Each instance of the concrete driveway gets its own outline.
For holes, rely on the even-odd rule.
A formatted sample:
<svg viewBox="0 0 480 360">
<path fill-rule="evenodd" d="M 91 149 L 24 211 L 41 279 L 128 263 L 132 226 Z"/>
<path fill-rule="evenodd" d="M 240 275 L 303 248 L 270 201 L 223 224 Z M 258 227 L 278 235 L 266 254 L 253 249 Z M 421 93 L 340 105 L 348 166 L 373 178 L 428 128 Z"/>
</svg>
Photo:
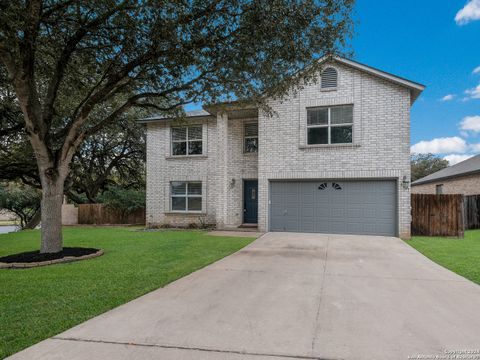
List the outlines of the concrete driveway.
<svg viewBox="0 0 480 360">
<path fill-rule="evenodd" d="M 241 251 L 199 271 L 84 323 L 15 355 L 11 359 L 103 359 L 226 359 L 268 360 L 303 359 L 406 359 L 410 357 L 442 354 L 446 351 L 476 350 L 480 348 L 480 287 L 430 261 L 397 238 L 284 233 L 268 233 Z"/>
</svg>

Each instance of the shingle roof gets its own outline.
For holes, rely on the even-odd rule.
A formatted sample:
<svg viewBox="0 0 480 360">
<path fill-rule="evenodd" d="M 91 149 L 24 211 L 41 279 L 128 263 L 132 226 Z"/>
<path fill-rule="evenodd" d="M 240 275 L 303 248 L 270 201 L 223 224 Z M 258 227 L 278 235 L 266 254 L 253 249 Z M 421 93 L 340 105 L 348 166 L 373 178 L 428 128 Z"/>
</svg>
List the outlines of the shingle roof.
<svg viewBox="0 0 480 360">
<path fill-rule="evenodd" d="M 418 185 L 426 183 L 432 182 L 443 179 L 461 176 L 477 172 L 480 172 L 480 154 L 459 163 L 453 165 L 429 175 L 425 177 L 412 182 L 412 185 Z"/>
<path fill-rule="evenodd" d="M 194 110 L 185 112 L 185 117 L 187 118 L 200 117 L 204 117 L 211 116 L 211 114 L 205 110 L 203 109 L 199 109 L 201 110 Z M 158 115 L 154 115 L 149 117 L 140 119 L 138 122 L 140 123 L 144 123 L 153 121 L 170 120 L 173 118 L 170 116 Z"/>
</svg>

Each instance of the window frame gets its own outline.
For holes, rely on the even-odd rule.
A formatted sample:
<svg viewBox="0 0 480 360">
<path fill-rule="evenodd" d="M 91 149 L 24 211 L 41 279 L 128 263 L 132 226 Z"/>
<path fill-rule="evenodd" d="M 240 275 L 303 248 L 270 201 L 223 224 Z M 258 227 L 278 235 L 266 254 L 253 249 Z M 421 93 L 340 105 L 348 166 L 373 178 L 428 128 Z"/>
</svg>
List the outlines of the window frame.
<svg viewBox="0 0 480 360">
<path fill-rule="evenodd" d="M 442 195 L 443 193 L 443 185 L 445 184 L 441 183 L 443 184 L 437 184 L 435 187 L 435 194 L 438 195 Z"/>
<path fill-rule="evenodd" d="M 256 121 L 245 121 L 243 124 L 243 154 L 251 155 L 258 154 L 259 136 L 258 131 L 259 131 L 258 126 L 258 122 Z M 246 140 L 249 139 L 254 139 L 256 138 L 257 140 L 257 146 L 256 151 L 246 151 Z M 246 126 L 250 124 L 256 124 L 257 126 L 257 135 L 255 136 L 247 136 L 246 133 Z"/>
<path fill-rule="evenodd" d="M 306 110 L 307 115 L 306 122 L 306 142 L 307 146 L 315 147 L 316 146 L 337 146 L 354 145 L 354 104 L 340 104 L 342 105 L 319 106 L 311 107 L 307 107 Z M 345 123 L 331 124 L 331 109 L 337 107 L 343 107 L 347 106 L 352 106 L 352 123 Z M 352 141 L 345 143 L 331 143 L 331 127 L 344 127 L 346 126 L 351 126 L 352 132 Z M 308 111 L 317 109 L 327 109 L 327 124 L 315 125 L 308 125 Z M 327 143 L 315 144 L 310 144 L 308 139 L 309 129 L 313 128 L 327 128 Z"/>
<path fill-rule="evenodd" d="M 204 155 L 203 124 L 190 124 L 186 125 L 177 125 L 179 126 L 172 125 L 170 128 L 170 152 L 171 156 L 176 157 L 189 157 L 202 156 Z M 189 154 L 189 146 L 190 142 L 197 142 L 201 141 L 202 152 L 199 154 Z M 201 139 L 194 139 L 190 140 L 189 135 L 189 128 L 193 127 L 200 127 L 201 131 Z M 173 135 L 174 129 L 180 129 L 185 127 L 186 131 L 186 135 L 185 140 L 174 140 Z M 183 143 L 184 141 L 186 144 L 186 154 L 174 154 L 173 148 L 175 143 Z"/>
<path fill-rule="evenodd" d="M 203 213 L 203 185 L 202 181 L 170 181 L 170 212 L 181 213 Z M 185 210 L 179 210 L 173 209 L 173 197 L 178 198 L 185 198 Z M 188 210 L 189 204 L 189 198 L 200 198 L 201 207 L 200 210 Z M 185 183 L 185 194 L 173 194 L 173 183 Z M 200 184 L 201 194 L 188 194 L 188 188 L 189 184 Z"/>
</svg>

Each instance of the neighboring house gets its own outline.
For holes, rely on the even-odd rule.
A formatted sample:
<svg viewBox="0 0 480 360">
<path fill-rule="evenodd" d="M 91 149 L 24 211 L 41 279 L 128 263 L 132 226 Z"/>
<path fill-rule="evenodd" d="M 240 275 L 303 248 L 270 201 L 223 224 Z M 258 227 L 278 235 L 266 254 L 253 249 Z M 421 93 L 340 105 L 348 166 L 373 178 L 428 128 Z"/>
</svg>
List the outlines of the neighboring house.
<svg viewBox="0 0 480 360">
<path fill-rule="evenodd" d="M 185 120 L 177 120 L 153 116 L 140 121 L 147 126 L 147 224 L 151 226 L 171 225 L 186 226 L 192 223 L 211 223 L 222 229 L 243 226 L 258 226 L 259 231 L 278 231 L 390 235 L 408 238 L 410 234 L 410 107 L 424 89 L 422 85 L 350 60 L 335 58 L 324 65 L 320 81 L 288 94 L 281 100 L 267 101 L 274 113 L 269 115 L 253 106 L 232 103 L 206 107 L 202 110 L 188 112 Z"/>
<path fill-rule="evenodd" d="M 475 195 L 480 194 L 480 155 L 477 155 L 466 160 L 438 171 L 423 178 L 419 179 L 412 183 L 412 193 L 423 194 L 452 194 Z"/>
</svg>

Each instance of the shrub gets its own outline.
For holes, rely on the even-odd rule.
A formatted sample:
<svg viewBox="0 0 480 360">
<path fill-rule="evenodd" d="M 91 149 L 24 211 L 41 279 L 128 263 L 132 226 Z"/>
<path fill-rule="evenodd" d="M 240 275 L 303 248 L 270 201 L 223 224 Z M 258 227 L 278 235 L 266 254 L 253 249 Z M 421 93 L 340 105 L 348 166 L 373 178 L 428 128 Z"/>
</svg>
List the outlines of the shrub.
<svg viewBox="0 0 480 360">
<path fill-rule="evenodd" d="M 31 221 L 39 209 L 41 200 L 41 195 L 38 190 L 28 186 L 16 184 L 2 185 L 0 183 L 0 209 L 6 209 L 16 214 L 20 219 L 22 229 Z"/>
<path fill-rule="evenodd" d="M 142 189 L 124 188 L 116 186 L 111 186 L 101 195 L 100 199 L 107 207 L 119 210 L 126 214 L 132 213 L 137 210 L 145 208 L 145 191 Z"/>
</svg>

